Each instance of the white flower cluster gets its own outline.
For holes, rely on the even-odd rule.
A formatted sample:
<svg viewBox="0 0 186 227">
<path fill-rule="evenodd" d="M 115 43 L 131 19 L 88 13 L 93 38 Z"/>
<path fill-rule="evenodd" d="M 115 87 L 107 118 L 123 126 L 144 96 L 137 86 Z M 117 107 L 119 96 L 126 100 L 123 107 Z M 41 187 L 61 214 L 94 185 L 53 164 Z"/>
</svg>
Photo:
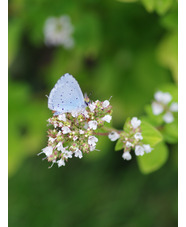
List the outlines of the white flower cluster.
<svg viewBox="0 0 186 227">
<path fill-rule="evenodd" d="M 72 32 L 73 34 L 74 29 L 71 23 L 70 18 L 68 15 L 64 15 L 59 17 L 52 17 L 48 18 L 45 22 L 44 29 L 44 36 L 46 45 L 51 46 L 57 46 L 61 45 L 65 47 L 66 49 L 71 48 L 74 46 L 74 41 L 72 37 Z"/>
<path fill-rule="evenodd" d="M 155 101 L 152 102 L 152 111 L 154 115 L 158 115 L 162 113 L 163 113 L 163 119 L 165 123 L 170 123 L 174 121 L 174 119 L 173 112 L 177 112 L 178 110 L 178 103 L 174 102 L 171 103 L 172 98 L 171 94 L 167 92 L 157 91 L 154 96 L 155 100 Z"/>
<path fill-rule="evenodd" d="M 57 115 L 53 115 L 53 117 L 48 120 L 49 124 L 53 125 L 54 129 L 48 129 L 48 146 L 44 148 L 40 154 L 44 153 L 49 162 L 52 162 L 52 164 L 57 163 L 59 167 L 64 166 L 68 159 L 73 157 L 77 157 L 81 159 L 83 157 L 83 153 L 88 153 L 96 150 L 96 143 L 98 142 L 98 138 L 96 136 L 95 130 L 104 126 L 104 122 L 110 123 L 112 118 L 111 113 L 112 113 L 110 104 L 108 100 L 103 102 L 97 101 L 93 102 L 89 102 L 88 106 L 83 109 L 69 113 L 65 113 Z"/>
<path fill-rule="evenodd" d="M 140 121 L 137 117 L 133 117 L 129 123 L 128 122 L 128 126 L 129 132 L 121 132 L 120 134 L 115 131 L 112 131 L 108 136 L 111 141 L 115 141 L 119 139 L 120 139 L 121 143 L 123 143 L 123 148 L 124 152 L 122 156 L 123 159 L 126 160 L 131 160 L 132 158 L 131 153 L 131 149 L 134 149 L 135 155 L 138 156 L 142 156 L 146 153 L 150 153 L 151 152 L 153 148 L 151 148 L 149 144 L 143 144 L 142 139 L 143 141 L 143 138 L 140 127 L 141 123 L 141 119 Z"/>
</svg>

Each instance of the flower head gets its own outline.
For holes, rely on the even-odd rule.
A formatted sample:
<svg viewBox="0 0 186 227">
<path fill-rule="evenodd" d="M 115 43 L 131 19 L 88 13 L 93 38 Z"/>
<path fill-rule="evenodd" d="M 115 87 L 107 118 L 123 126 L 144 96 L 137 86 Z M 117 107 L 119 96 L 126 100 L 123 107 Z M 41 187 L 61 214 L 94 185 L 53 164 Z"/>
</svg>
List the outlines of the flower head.
<svg viewBox="0 0 186 227">
<path fill-rule="evenodd" d="M 74 46 L 74 41 L 71 35 L 72 35 L 73 31 L 74 30 L 70 20 L 70 17 L 66 15 L 64 15 L 58 18 L 56 17 L 51 17 L 47 19 L 45 23 L 44 30 L 45 41 L 46 45 L 51 46 L 57 46 L 61 45 L 65 47 L 66 49 L 71 48 Z"/>
<path fill-rule="evenodd" d="M 42 153 L 44 153 L 48 158 L 53 152 L 53 147 L 52 146 L 49 146 L 45 147 L 43 150 L 42 148 Z"/>
<path fill-rule="evenodd" d="M 97 121 L 93 120 L 94 121 L 89 121 L 88 123 L 88 127 L 91 129 L 96 130 L 97 128 L 97 123 L 98 125 Z"/>
<path fill-rule="evenodd" d="M 132 158 L 131 154 L 129 153 L 131 152 L 125 151 L 122 156 L 123 159 L 126 160 L 131 160 Z"/>
<path fill-rule="evenodd" d="M 98 139 L 94 136 L 89 136 L 88 140 L 88 144 L 91 146 L 95 146 L 98 141 Z"/>
<path fill-rule="evenodd" d="M 83 156 L 82 152 L 78 149 L 76 149 L 74 153 L 75 158 L 76 157 L 79 157 L 81 159 Z"/>
<path fill-rule="evenodd" d="M 112 118 L 113 117 L 109 115 L 105 115 L 102 119 L 102 120 L 107 122 L 110 123 L 110 122 Z"/>
<path fill-rule="evenodd" d="M 108 102 L 102 102 L 98 100 L 94 102 L 89 102 L 89 104 L 83 108 L 70 112 L 63 113 L 55 112 L 54 114 L 48 121 L 54 128 L 48 130 L 48 147 L 43 149 L 42 153 L 45 153 L 49 162 L 52 162 L 52 164 L 57 163 L 59 167 L 64 166 L 69 159 L 76 157 L 82 158 L 84 153 L 88 153 L 96 150 L 96 145 L 98 141 L 95 130 L 100 129 L 105 125 L 105 121 L 110 122 L 111 118 L 112 108 Z M 115 135 L 115 137 L 120 135 Z"/>
<path fill-rule="evenodd" d="M 131 124 L 134 129 L 135 129 L 141 125 L 141 119 L 140 121 L 137 117 L 133 117 L 131 121 Z"/>
<path fill-rule="evenodd" d="M 163 118 L 166 123 L 170 123 L 174 121 L 174 118 L 172 113 L 170 112 L 169 112 L 165 113 L 165 115 L 163 117 Z"/>
<path fill-rule="evenodd" d="M 143 138 L 141 133 L 139 132 L 137 132 L 134 136 L 135 139 L 138 140 L 142 140 Z"/>
<path fill-rule="evenodd" d="M 102 105 L 103 108 L 107 108 L 109 106 L 110 102 L 107 100 L 105 100 L 102 104 Z"/>
<path fill-rule="evenodd" d="M 62 159 L 60 159 L 57 161 L 58 167 L 65 166 L 65 161 Z"/>
<path fill-rule="evenodd" d="M 178 110 L 178 104 L 176 102 L 172 102 L 171 104 L 172 97 L 170 93 L 166 92 L 159 91 L 155 93 L 154 97 L 156 101 L 153 101 L 152 104 L 152 111 L 154 115 L 157 115 L 162 114 L 163 121 L 166 123 L 170 123 L 174 121 L 174 119 L 173 112 L 177 112 Z"/>
<path fill-rule="evenodd" d="M 113 131 L 111 133 L 110 132 L 108 136 L 111 141 L 116 141 L 120 136 L 117 132 Z"/>
<path fill-rule="evenodd" d="M 168 104 L 172 99 L 172 95 L 171 97 L 170 93 L 166 92 L 165 93 L 161 91 L 157 91 L 154 96 L 155 99 L 159 102 L 163 103 L 164 104 Z"/>
<path fill-rule="evenodd" d="M 138 145 L 135 147 L 135 152 L 136 156 L 143 156 L 144 154 L 144 148 L 142 146 Z"/>
<path fill-rule="evenodd" d="M 158 115 L 162 113 L 164 110 L 164 106 L 163 108 L 162 104 L 155 102 L 153 102 L 152 105 L 152 111 L 154 115 Z"/>
<path fill-rule="evenodd" d="M 143 147 L 146 153 L 150 153 L 153 149 L 154 148 L 151 148 L 149 144 L 144 144 Z"/>
</svg>

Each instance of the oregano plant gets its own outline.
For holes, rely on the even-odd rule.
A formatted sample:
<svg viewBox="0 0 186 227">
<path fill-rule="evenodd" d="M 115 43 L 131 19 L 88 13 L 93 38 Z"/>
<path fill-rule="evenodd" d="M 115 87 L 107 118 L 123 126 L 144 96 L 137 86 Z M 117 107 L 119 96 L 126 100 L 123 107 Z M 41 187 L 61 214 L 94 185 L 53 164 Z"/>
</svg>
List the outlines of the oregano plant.
<svg viewBox="0 0 186 227">
<path fill-rule="evenodd" d="M 48 119 L 48 126 L 50 127 L 47 132 L 48 136 L 48 144 L 39 155 L 44 153 L 48 162 L 51 162 L 51 166 L 57 162 L 58 167 L 65 166 L 70 159 L 74 157 L 81 159 L 85 155 L 91 152 L 95 152 L 99 149 L 96 145 L 100 136 L 106 136 L 110 140 L 116 143 L 115 146 L 115 151 L 120 151 L 125 162 L 131 160 L 133 155 L 136 155 L 140 170 L 144 173 L 149 173 L 158 169 L 164 164 L 168 156 L 168 150 L 166 144 L 166 136 L 165 129 L 168 125 L 177 124 L 177 117 L 178 105 L 170 91 L 162 91 L 158 90 L 154 95 L 154 99 L 151 104 L 147 108 L 147 113 L 151 113 L 145 116 L 128 118 L 125 122 L 122 130 L 119 130 L 110 126 L 113 111 L 109 100 L 101 101 L 97 100 L 92 102 L 86 95 L 82 103 L 74 102 L 74 98 L 81 98 L 81 91 L 77 82 L 71 75 L 66 74 L 60 78 L 60 79 L 52 90 L 48 99 L 50 109 L 53 109 L 53 116 Z M 69 86 L 69 82 L 76 83 Z M 62 95 L 63 92 L 64 99 Z M 82 105 L 80 109 L 80 104 Z"/>
</svg>

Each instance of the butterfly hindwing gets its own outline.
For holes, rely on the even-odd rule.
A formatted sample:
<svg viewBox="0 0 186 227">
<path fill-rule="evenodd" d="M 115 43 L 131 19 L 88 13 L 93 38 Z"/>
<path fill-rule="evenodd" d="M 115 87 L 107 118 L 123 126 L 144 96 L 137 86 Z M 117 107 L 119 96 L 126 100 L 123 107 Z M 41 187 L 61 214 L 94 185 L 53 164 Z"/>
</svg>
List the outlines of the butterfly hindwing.
<svg viewBox="0 0 186 227">
<path fill-rule="evenodd" d="M 48 108 L 55 111 L 60 112 L 58 113 L 71 112 L 80 109 L 84 108 L 86 106 L 83 95 L 78 83 L 74 78 L 73 76 L 69 74 L 66 74 L 60 78 L 57 82 L 53 89 L 51 91 L 48 100 Z"/>
</svg>

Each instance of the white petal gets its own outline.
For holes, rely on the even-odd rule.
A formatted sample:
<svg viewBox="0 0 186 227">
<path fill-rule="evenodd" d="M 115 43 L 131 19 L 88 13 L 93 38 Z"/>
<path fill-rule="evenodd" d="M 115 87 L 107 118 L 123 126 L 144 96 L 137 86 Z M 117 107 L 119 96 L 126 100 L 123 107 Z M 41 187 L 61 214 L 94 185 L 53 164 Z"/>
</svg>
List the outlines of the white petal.
<svg viewBox="0 0 186 227">
<path fill-rule="evenodd" d="M 113 117 L 109 115 L 105 115 L 102 119 L 102 120 L 107 122 L 110 123 L 110 122 L 112 118 Z"/>
<path fill-rule="evenodd" d="M 164 110 L 163 106 L 159 103 L 155 102 L 153 102 L 152 105 L 152 111 L 154 115 L 158 115 L 162 113 Z"/>
<path fill-rule="evenodd" d="M 153 149 L 154 148 L 151 148 L 149 144 L 144 144 L 143 147 L 146 153 L 150 153 Z"/>
<path fill-rule="evenodd" d="M 65 122 L 66 121 L 66 117 L 65 113 L 58 115 L 58 119 Z"/>
<path fill-rule="evenodd" d="M 174 118 L 172 113 L 171 112 L 167 112 L 163 117 L 163 118 L 166 123 L 170 123 L 174 121 Z"/>
<path fill-rule="evenodd" d="M 128 140 L 126 143 L 126 147 L 128 148 L 132 146 L 132 142 L 131 144 Z"/>
<path fill-rule="evenodd" d="M 43 149 L 42 150 L 44 154 L 48 157 L 53 153 L 53 147 L 52 146 L 48 146 Z"/>
<path fill-rule="evenodd" d="M 109 106 L 110 102 L 107 100 L 105 100 L 102 104 L 102 105 L 103 108 L 107 108 Z"/>
<path fill-rule="evenodd" d="M 93 112 L 96 107 L 95 103 L 92 103 L 88 104 L 90 111 Z"/>
<path fill-rule="evenodd" d="M 97 121 L 93 120 L 94 121 L 89 121 L 88 123 L 88 127 L 91 129 L 96 130 L 97 128 Z"/>
<path fill-rule="evenodd" d="M 144 154 L 144 148 L 142 146 L 136 145 L 135 150 L 136 157 L 137 156 L 143 156 Z"/>
<path fill-rule="evenodd" d="M 131 153 L 127 151 L 123 153 L 122 158 L 125 160 L 131 160 L 132 158 L 131 154 L 129 154 Z"/>
<path fill-rule="evenodd" d="M 57 161 L 58 167 L 65 166 L 65 161 L 61 159 Z"/>
<path fill-rule="evenodd" d="M 137 132 L 134 136 L 135 139 L 138 140 L 142 140 L 143 138 L 141 134 L 142 133 Z"/>
<path fill-rule="evenodd" d="M 170 107 L 170 110 L 173 112 L 177 112 L 178 110 L 178 103 L 174 102 L 173 102 Z"/>
<path fill-rule="evenodd" d="M 140 126 L 141 122 L 142 121 L 137 118 L 137 117 L 133 117 L 131 120 L 132 127 L 135 129 Z"/>
<path fill-rule="evenodd" d="M 88 139 L 88 143 L 90 146 L 94 146 L 97 144 L 95 143 L 99 141 L 98 140 L 95 136 L 89 136 Z"/>
<path fill-rule="evenodd" d="M 121 136 L 116 132 L 112 131 L 111 134 L 110 132 L 108 136 L 111 141 L 115 141 Z"/>
</svg>

